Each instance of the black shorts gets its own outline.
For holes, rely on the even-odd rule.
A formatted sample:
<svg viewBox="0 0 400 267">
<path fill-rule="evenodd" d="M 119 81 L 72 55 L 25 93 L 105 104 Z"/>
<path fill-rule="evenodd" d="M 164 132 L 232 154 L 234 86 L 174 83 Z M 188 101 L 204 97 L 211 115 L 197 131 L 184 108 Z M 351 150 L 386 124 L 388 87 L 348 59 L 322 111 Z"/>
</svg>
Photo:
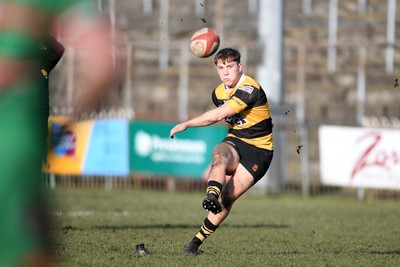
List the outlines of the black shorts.
<svg viewBox="0 0 400 267">
<path fill-rule="evenodd" d="M 240 162 L 252 175 L 254 179 L 254 184 L 258 182 L 265 174 L 269 168 L 273 157 L 273 151 L 259 148 L 255 146 L 249 144 L 237 138 L 231 137 L 227 137 L 221 142 L 225 142 L 233 146 L 238 153 L 240 157 Z"/>
</svg>

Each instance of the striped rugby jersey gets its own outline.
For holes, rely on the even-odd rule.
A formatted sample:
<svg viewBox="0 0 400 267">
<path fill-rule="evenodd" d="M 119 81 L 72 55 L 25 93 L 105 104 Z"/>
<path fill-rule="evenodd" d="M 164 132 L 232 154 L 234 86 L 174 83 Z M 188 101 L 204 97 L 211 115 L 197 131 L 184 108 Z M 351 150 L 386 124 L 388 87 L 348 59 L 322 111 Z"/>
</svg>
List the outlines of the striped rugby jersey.
<svg viewBox="0 0 400 267">
<path fill-rule="evenodd" d="M 222 105 L 225 103 L 236 112 L 236 114 L 225 119 L 228 124 L 229 130 L 227 136 L 236 137 L 247 143 L 251 144 L 263 149 L 273 150 L 273 145 L 272 130 L 273 126 L 268 101 L 265 93 L 260 84 L 250 77 L 243 74 L 236 87 L 232 91 L 227 91 L 223 83 L 218 86 L 212 93 L 212 100 L 217 107 Z"/>
</svg>

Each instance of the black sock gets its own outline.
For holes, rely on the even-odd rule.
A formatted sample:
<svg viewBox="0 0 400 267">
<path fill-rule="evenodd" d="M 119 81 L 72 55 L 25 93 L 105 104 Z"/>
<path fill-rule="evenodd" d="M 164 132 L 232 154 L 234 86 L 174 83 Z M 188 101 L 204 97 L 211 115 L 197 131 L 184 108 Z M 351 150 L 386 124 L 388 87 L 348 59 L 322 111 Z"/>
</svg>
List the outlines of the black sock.
<svg viewBox="0 0 400 267">
<path fill-rule="evenodd" d="M 207 190 L 206 188 L 207 195 L 211 193 L 216 195 L 217 197 L 218 198 L 222 190 L 222 184 L 216 181 L 212 180 L 207 183 Z"/>
<path fill-rule="evenodd" d="M 202 226 L 199 231 L 194 238 L 194 239 L 196 238 L 201 242 L 202 242 L 209 236 L 214 233 L 214 231 L 219 227 L 215 225 L 207 218 L 204 221 Z"/>
</svg>

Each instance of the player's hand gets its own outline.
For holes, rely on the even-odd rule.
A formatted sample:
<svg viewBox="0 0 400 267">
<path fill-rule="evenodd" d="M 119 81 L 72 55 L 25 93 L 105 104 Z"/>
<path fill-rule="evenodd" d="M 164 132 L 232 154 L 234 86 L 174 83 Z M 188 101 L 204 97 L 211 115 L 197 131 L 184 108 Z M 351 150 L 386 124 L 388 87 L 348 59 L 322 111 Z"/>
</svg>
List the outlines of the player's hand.
<svg viewBox="0 0 400 267">
<path fill-rule="evenodd" d="M 179 124 L 178 124 L 171 129 L 170 134 L 170 138 L 174 138 L 174 136 L 176 133 L 185 131 L 187 128 L 187 126 L 183 123 Z"/>
</svg>

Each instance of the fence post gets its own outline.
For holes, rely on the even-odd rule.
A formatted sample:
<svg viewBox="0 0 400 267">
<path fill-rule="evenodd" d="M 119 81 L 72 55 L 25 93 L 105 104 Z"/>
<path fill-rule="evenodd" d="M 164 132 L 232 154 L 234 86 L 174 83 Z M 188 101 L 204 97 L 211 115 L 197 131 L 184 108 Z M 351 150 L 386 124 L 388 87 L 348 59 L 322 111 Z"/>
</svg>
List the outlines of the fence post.
<svg viewBox="0 0 400 267">
<path fill-rule="evenodd" d="M 328 55 L 327 68 L 329 72 L 335 72 L 336 70 L 336 50 L 337 40 L 338 8 L 338 1 L 340 0 L 330 0 L 329 5 L 329 13 L 328 34 Z"/>
<path fill-rule="evenodd" d="M 299 128 L 301 144 L 297 147 L 297 152 L 300 156 L 300 171 L 301 175 L 302 195 L 305 196 L 309 196 L 310 179 L 309 178 L 309 151 L 308 130 L 306 126 L 305 117 L 305 85 L 306 53 L 306 47 L 302 44 L 298 46 L 297 71 L 297 93 L 296 116 L 296 123 Z"/>
<path fill-rule="evenodd" d="M 396 0 L 388 0 L 387 21 L 387 35 L 386 56 L 386 72 L 390 74 L 393 73 L 394 57 L 395 32 L 396 22 Z"/>
<path fill-rule="evenodd" d="M 159 66 L 161 70 L 165 70 L 168 66 L 169 58 L 169 8 L 169 0 L 160 0 L 160 32 L 159 49 L 160 53 L 159 58 Z"/>
<path fill-rule="evenodd" d="M 189 63 L 189 46 L 185 44 L 182 44 L 180 48 L 180 72 L 179 79 L 178 110 L 178 115 L 179 121 L 186 121 L 188 118 L 188 91 L 189 77 L 188 73 Z"/>
<path fill-rule="evenodd" d="M 132 45 L 133 44 L 129 43 L 126 46 L 126 77 L 124 91 L 125 94 L 124 99 L 124 107 L 127 108 L 132 108 Z"/>
</svg>

